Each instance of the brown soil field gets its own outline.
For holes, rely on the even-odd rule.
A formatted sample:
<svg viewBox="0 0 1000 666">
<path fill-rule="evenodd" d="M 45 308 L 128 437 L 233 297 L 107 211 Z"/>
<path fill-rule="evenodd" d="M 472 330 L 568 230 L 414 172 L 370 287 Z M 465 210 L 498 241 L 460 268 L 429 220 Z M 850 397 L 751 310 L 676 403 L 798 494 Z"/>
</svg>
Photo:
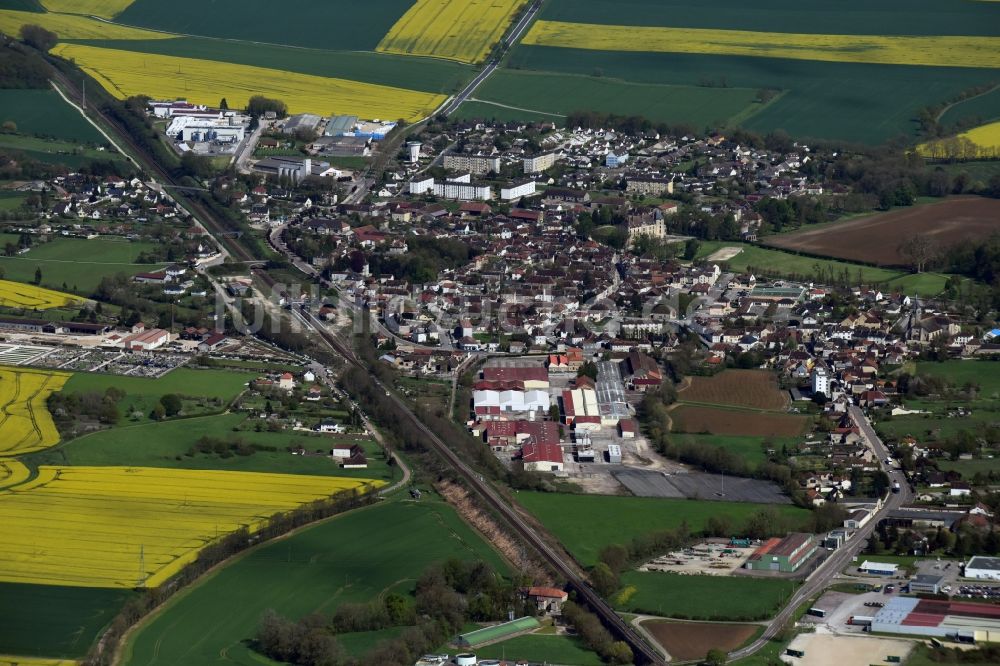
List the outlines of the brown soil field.
<svg viewBox="0 0 1000 666">
<path fill-rule="evenodd" d="M 702 403 L 737 406 L 755 409 L 776 410 L 786 409 L 788 402 L 787 392 L 779 390 L 775 374 L 765 370 L 745 370 L 729 369 L 711 377 L 692 377 L 690 384 L 678 392 L 678 400 L 682 402 Z"/>
<path fill-rule="evenodd" d="M 705 432 L 717 435 L 731 435 L 793 437 L 802 434 L 810 421 L 809 417 L 777 413 L 767 413 L 730 410 L 682 404 L 670 412 L 674 432 L 701 433 Z"/>
<path fill-rule="evenodd" d="M 703 659 L 710 649 L 718 648 L 729 652 L 741 646 L 755 634 L 757 626 L 744 624 L 683 623 L 653 620 L 641 622 L 642 626 L 663 646 L 675 661 Z"/>
<path fill-rule="evenodd" d="M 880 214 L 769 237 L 762 244 L 792 251 L 887 266 L 904 266 L 907 262 L 898 252 L 899 245 L 908 237 L 917 234 L 927 235 L 943 248 L 961 241 L 985 238 L 1000 231 L 1000 200 L 980 197 L 954 197 L 940 202 L 900 209 Z"/>
</svg>

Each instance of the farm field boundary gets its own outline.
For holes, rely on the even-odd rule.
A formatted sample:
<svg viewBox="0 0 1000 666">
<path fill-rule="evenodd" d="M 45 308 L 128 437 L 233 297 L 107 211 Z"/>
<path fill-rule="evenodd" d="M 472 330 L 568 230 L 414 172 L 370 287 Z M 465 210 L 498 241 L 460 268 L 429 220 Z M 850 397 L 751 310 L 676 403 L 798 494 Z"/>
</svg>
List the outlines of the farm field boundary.
<svg viewBox="0 0 1000 666">
<path fill-rule="evenodd" d="M 0 492 L 0 513 L 6 529 L 4 544 L 0 544 L 0 581 L 88 587 L 157 587 L 199 556 L 199 550 L 225 535 L 241 528 L 256 531 L 266 524 L 270 516 L 343 492 L 375 488 L 385 484 L 373 480 L 276 474 L 113 467 L 40 467 L 36 479 Z M 120 522 L 122 512 L 129 516 L 127 524 Z"/>
<path fill-rule="evenodd" d="M 1000 68 L 1000 38 L 976 36 L 835 35 L 799 33 L 590 24 L 541 20 L 535 23 L 523 40 L 526 45 L 589 49 L 594 50 L 708 54 L 855 63 L 980 68 Z"/>
<path fill-rule="evenodd" d="M 762 241 L 765 245 L 787 251 L 807 253 L 811 255 L 863 262 L 876 266 L 898 266 L 907 263 L 899 251 L 900 240 L 907 235 L 919 234 L 930 237 L 940 247 L 966 240 L 982 239 L 1000 231 L 1000 200 L 977 197 L 955 197 L 933 203 L 898 209 L 885 213 L 826 224 L 817 229 L 807 228 L 785 234 L 769 236 Z"/>
<path fill-rule="evenodd" d="M 48 411 L 46 401 L 52 393 L 61 389 L 69 378 L 67 373 L 19 368 L 0 368 L 0 456 L 15 456 L 45 449 L 58 443 L 59 435 Z M 22 471 L 11 469 L 11 476 L 22 477 Z"/>
</svg>

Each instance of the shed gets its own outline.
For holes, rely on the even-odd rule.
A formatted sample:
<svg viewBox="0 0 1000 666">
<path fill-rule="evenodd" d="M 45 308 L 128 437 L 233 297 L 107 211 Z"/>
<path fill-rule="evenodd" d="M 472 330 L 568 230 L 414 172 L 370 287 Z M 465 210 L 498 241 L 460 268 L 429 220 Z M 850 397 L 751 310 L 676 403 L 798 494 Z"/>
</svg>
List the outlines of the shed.
<svg viewBox="0 0 1000 666">
<path fill-rule="evenodd" d="M 540 627 L 539 621 L 532 617 L 523 617 L 512 621 L 488 627 L 460 635 L 456 641 L 456 644 L 463 647 L 474 648 L 480 645 L 494 642 L 532 631 Z"/>
</svg>

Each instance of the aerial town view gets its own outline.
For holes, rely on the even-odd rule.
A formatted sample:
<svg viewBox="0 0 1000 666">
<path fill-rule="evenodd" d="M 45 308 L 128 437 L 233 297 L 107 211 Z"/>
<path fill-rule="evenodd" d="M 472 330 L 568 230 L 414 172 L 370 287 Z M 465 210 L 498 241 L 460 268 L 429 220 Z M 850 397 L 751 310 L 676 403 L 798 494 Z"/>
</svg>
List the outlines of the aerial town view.
<svg viewBox="0 0 1000 666">
<path fill-rule="evenodd" d="M 0 0 L 0 666 L 725 666 L 1000 666 L 1000 3 L 987 0 L 368 0 Z"/>
</svg>

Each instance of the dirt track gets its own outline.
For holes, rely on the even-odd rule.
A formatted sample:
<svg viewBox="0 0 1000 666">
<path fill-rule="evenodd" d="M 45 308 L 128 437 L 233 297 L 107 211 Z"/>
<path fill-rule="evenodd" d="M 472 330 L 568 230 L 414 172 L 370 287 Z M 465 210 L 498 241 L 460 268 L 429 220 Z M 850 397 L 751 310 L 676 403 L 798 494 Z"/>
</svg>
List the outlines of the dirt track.
<svg viewBox="0 0 1000 666">
<path fill-rule="evenodd" d="M 902 266 L 907 262 L 898 252 L 899 244 L 908 237 L 917 234 L 928 236 L 943 248 L 963 240 L 980 239 L 1000 231 L 1000 200 L 977 197 L 955 197 L 937 203 L 894 210 L 888 213 L 826 225 L 816 229 L 809 229 L 768 237 L 762 242 L 766 245 L 789 250 L 886 266 Z"/>
</svg>

